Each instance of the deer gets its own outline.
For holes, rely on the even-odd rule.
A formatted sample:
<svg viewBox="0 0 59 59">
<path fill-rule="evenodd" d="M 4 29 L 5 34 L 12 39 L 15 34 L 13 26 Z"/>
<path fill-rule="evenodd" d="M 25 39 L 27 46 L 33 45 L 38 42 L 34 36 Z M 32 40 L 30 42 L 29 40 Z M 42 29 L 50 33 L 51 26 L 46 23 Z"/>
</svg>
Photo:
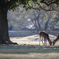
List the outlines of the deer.
<svg viewBox="0 0 59 59">
<path fill-rule="evenodd" d="M 43 32 L 39 32 L 39 36 L 41 40 L 43 45 L 45 46 L 45 43 L 47 46 L 47 39 L 50 45 L 52 45 L 52 42 L 49 37 L 48 33 L 41 31 Z M 39 41 L 39 46 L 40 44 L 40 39 Z M 43 40 L 44 38 L 44 42 L 43 44 Z"/>
<path fill-rule="evenodd" d="M 53 47 L 55 44 L 59 39 L 59 34 L 57 37 L 53 42 Z"/>
</svg>

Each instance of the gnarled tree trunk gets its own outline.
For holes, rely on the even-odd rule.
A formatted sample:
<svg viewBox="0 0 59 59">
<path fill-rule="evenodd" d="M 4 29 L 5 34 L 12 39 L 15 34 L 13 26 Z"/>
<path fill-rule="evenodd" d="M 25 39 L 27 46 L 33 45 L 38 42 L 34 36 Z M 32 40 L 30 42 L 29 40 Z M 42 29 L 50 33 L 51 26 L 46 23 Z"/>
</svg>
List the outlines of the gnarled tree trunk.
<svg viewBox="0 0 59 59">
<path fill-rule="evenodd" d="M 6 9 L 4 10 L 5 9 L 0 9 L 0 44 L 12 44 L 14 43 L 10 41 L 8 31 L 8 25 L 7 14 L 7 10 Z M 16 44 L 15 42 L 14 44 Z"/>
</svg>

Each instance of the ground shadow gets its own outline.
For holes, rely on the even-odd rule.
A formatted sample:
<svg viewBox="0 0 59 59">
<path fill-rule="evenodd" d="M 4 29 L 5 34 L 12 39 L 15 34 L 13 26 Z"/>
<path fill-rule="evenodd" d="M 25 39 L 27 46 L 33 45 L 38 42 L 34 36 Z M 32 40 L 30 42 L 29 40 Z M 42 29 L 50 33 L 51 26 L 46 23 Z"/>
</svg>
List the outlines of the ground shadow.
<svg viewBox="0 0 59 59">
<path fill-rule="evenodd" d="M 15 45 L 0 45 L 0 53 L 11 54 L 11 53 L 14 54 L 23 54 L 36 53 L 59 53 L 59 46 L 42 46 L 34 45 L 36 46 L 32 45 L 26 45 L 28 46 L 24 45 L 19 45 L 21 46 Z"/>
</svg>

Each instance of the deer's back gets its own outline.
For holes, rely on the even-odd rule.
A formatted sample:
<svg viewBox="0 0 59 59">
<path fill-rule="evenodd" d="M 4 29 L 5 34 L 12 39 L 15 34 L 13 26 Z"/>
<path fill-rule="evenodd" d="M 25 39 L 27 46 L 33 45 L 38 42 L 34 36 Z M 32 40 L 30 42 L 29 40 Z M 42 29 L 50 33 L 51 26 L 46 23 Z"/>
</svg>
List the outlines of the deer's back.
<svg viewBox="0 0 59 59">
<path fill-rule="evenodd" d="M 48 38 L 48 33 L 44 32 L 40 32 L 39 35 L 41 37 Z"/>
</svg>

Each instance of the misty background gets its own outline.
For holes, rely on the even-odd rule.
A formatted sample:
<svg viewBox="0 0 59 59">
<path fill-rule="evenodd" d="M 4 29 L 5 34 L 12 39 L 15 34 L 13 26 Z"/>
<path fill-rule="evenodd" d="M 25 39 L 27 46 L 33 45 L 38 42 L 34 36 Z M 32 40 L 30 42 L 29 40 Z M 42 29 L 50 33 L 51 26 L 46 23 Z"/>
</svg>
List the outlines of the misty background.
<svg viewBox="0 0 59 59">
<path fill-rule="evenodd" d="M 14 11 L 12 10 L 8 10 L 7 18 L 8 20 L 8 24 L 9 36 L 20 36 L 25 35 L 23 36 L 35 34 L 41 31 L 45 31 L 51 33 L 49 32 L 53 32 L 53 35 L 55 31 L 55 35 L 58 35 L 59 33 L 58 34 L 59 28 L 59 11 L 49 11 L 51 12 L 46 11 L 48 12 L 41 10 L 40 11 L 32 9 L 27 11 L 23 8 L 22 9 L 22 5 L 19 7 L 17 7 L 19 8 Z M 57 7 L 57 9 L 58 9 L 58 8 Z"/>
</svg>

